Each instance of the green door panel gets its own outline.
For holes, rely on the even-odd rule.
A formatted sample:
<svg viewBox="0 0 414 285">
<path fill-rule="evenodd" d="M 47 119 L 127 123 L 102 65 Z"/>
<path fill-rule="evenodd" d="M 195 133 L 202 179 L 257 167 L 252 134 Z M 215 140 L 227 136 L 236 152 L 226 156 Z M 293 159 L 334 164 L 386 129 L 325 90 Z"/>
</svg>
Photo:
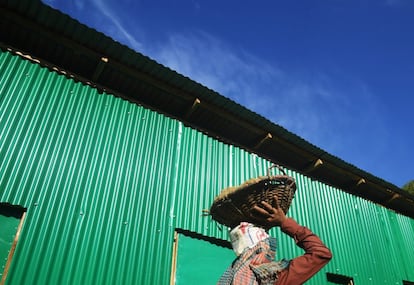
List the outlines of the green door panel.
<svg viewBox="0 0 414 285">
<path fill-rule="evenodd" d="M 222 274 L 235 258 L 234 252 L 230 249 L 213 244 L 207 241 L 190 237 L 180 234 L 178 239 L 177 262 L 176 276 L 175 281 L 177 285 L 190 285 L 194 284 L 199 285 L 207 285 L 216 284 Z"/>
</svg>

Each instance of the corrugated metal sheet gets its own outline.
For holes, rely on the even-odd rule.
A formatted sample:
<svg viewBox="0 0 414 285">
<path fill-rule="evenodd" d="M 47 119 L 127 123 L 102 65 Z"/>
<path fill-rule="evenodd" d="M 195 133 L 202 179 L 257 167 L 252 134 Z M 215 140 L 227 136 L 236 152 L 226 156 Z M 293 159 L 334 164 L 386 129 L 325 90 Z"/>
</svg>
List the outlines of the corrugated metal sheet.
<svg viewBox="0 0 414 285">
<path fill-rule="evenodd" d="M 0 193 L 1 201 L 28 207 L 28 214 L 9 278 L 11 284 L 165 284 L 168 279 L 169 258 L 163 258 L 169 250 L 172 236 L 167 233 L 172 227 L 170 221 L 170 185 L 174 167 L 170 165 L 173 161 L 176 143 L 179 123 L 143 108 L 106 94 L 100 95 L 94 90 L 6 53 L 1 53 L 1 98 Z"/>
<path fill-rule="evenodd" d="M 213 199 L 222 188 L 240 183 L 249 178 L 265 174 L 270 162 L 237 147 L 223 143 L 184 125 L 180 122 L 108 94 L 100 94 L 95 90 L 6 52 L 0 52 L 0 201 L 24 206 L 29 210 L 6 284 L 168 284 L 169 279 L 174 228 L 179 228 L 218 238 L 227 239 L 227 233 L 209 218 L 201 216 L 203 209 L 208 209 Z M 325 271 L 352 276 L 357 284 L 401 284 L 401 279 L 414 280 L 412 261 L 414 257 L 414 221 L 367 201 L 348 194 L 299 174 L 289 171 L 296 179 L 299 189 L 289 214 L 318 233 L 333 251 L 335 259 L 308 284 L 326 284 Z M 301 253 L 289 239 L 276 230 L 271 233 L 279 238 L 279 256 L 291 258 Z"/>
</svg>

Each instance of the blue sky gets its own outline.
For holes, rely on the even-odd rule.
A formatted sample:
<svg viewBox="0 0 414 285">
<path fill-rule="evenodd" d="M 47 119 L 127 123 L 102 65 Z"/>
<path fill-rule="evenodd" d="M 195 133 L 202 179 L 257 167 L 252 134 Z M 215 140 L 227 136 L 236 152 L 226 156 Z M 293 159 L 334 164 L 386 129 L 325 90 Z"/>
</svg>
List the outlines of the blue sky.
<svg viewBox="0 0 414 285">
<path fill-rule="evenodd" d="M 413 116 L 414 82 L 414 0 L 336 0 L 314 1 L 306 0 L 274 1 L 218 1 L 172 0 L 168 1 L 114 0 L 73 1 L 61 0 L 44 0 L 46 4 L 54 7 L 137 51 L 239 103 L 339 158 L 400 187 L 414 178 Z"/>
</svg>

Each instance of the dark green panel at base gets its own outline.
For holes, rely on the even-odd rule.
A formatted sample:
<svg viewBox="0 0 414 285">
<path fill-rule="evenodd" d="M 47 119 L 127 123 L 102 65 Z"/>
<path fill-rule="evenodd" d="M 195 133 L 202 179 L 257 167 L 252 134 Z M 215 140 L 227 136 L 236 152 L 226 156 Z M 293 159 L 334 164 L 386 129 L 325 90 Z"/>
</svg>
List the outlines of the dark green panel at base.
<svg viewBox="0 0 414 285">
<path fill-rule="evenodd" d="M 216 284 L 219 278 L 234 259 L 235 255 L 233 251 L 227 248 L 221 247 L 205 241 L 185 236 L 180 233 L 178 241 L 176 280 L 176 285 L 189 285 L 193 284 L 202 285 L 207 285 Z"/>
</svg>

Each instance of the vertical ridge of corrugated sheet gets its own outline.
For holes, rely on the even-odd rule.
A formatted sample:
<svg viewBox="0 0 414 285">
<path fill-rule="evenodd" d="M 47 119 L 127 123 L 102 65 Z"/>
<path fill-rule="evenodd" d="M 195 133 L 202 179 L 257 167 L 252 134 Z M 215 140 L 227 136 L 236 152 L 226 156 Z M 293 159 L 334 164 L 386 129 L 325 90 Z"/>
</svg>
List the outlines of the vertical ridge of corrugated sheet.
<svg viewBox="0 0 414 285">
<path fill-rule="evenodd" d="M 27 215 L 6 284 L 168 284 L 169 280 L 174 228 L 180 228 L 216 238 L 227 239 L 227 231 L 208 217 L 202 217 L 202 210 L 209 208 L 214 198 L 223 188 L 241 183 L 247 179 L 266 174 L 269 162 L 245 150 L 221 142 L 162 115 L 108 94 L 100 94 L 94 89 L 6 52 L 0 52 L 0 201 L 27 207 Z M 324 271 L 352 276 L 358 284 L 395 284 L 403 278 L 414 279 L 411 262 L 414 258 L 413 220 L 294 172 L 287 170 L 297 180 L 298 190 L 289 214 L 318 233 L 335 254 L 332 262 L 308 284 L 327 284 Z M 279 257 L 292 258 L 302 253 L 289 238 L 274 229 L 270 232 L 279 238 Z"/>
</svg>

